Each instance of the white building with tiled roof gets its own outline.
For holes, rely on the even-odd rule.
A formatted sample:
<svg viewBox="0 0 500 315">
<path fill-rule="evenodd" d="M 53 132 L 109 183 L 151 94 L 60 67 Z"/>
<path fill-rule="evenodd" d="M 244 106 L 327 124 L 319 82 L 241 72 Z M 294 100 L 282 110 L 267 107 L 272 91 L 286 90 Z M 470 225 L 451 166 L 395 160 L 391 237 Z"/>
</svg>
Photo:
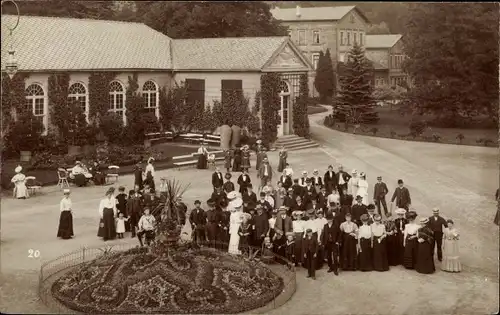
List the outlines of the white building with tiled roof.
<svg viewBox="0 0 500 315">
<path fill-rule="evenodd" d="M 403 49 L 403 44 L 402 35 L 398 34 L 383 34 L 379 35 L 366 35 L 365 51 L 366 57 L 373 62 L 374 70 L 374 83 L 375 87 L 388 85 L 393 86 L 400 85 L 407 81 L 407 74 L 404 73 L 402 69 L 402 64 L 405 57 Z"/>
<path fill-rule="evenodd" d="M 365 15 L 355 6 L 315 7 L 303 8 L 299 6 L 295 8 L 275 8 L 270 11 L 275 18 L 288 28 L 289 36 L 307 58 L 311 61 L 315 70 L 319 59 L 320 51 L 326 52 L 328 48 L 331 54 L 333 63 L 335 68 L 338 61 L 343 61 L 342 59 L 346 52 L 350 50 L 355 42 L 364 44 L 369 22 Z M 310 72 L 310 89 L 313 93 L 313 97 L 318 95 L 314 87 L 314 72 Z"/>
<path fill-rule="evenodd" d="M 231 89 L 241 89 L 253 105 L 255 93 L 260 89 L 260 76 L 267 72 L 278 72 L 282 74 L 282 125 L 278 128 L 281 134 L 293 133 L 292 118 L 293 103 L 299 91 L 299 76 L 312 70 L 312 65 L 288 37 L 223 38 L 175 40 L 140 23 L 65 18 L 22 16 L 12 36 L 8 32 L 8 26 L 15 22 L 15 16 L 2 15 L 1 68 L 4 73 L 9 48 L 12 44 L 20 71 L 30 75 L 25 79 L 27 106 L 32 107 L 34 114 L 42 119 L 46 127 L 50 125 L 48 94 L 48 77 L 55 72 L 67 72 L 70 76 L 70 95 L 81 103 L 88 115 L 89 109 L 89 76 L 91 72 L 110 71 L 115 72 L 115 78 L 109 85 L 110 93 L 109 110 L 121 114 L 126 123 L 125 105 L 128 76 L 137 72 L 139 88 L 143 90 L 146 109 L 159 115 L 159 90 L 163 87 L 171 88 L 174 84 L 183 81 L 196 92 L 197 100 L 206 105 L 221 99 L 221 91 Z"/>
</svg>

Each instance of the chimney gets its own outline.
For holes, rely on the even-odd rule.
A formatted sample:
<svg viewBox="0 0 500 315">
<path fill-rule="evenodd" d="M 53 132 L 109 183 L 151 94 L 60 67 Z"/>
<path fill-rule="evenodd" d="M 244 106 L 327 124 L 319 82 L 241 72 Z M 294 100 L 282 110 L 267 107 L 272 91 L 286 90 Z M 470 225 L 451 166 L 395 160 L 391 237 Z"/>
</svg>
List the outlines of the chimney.
<svg viewBox="0 0 500 315">
<path fill-rule="evenodd" d="M 301 9 L 299 5 L 297 5 L 296 8 L 296 15 L 299 19 L 301 16 L 301 14 L 300 9 Z"/>
</svg>

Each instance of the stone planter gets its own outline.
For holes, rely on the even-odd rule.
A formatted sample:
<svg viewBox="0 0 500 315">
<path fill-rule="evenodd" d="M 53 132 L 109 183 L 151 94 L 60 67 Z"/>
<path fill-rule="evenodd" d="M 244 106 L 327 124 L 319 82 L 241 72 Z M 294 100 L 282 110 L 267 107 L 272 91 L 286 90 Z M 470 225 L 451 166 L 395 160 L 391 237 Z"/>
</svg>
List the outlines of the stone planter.
<svg viewBox="0 0 500 315">
<path fill-rule="evenodd" d="M 20 151 L 20 161 L 23 162 L 28 162 L 30 161 L 32 156 L 32 152 L 30 151 Z"/>
<path fill-rule="evenodd" d="M 68 155 L 70 156 L 74 156 L 78 155 L 82 153 L 82 147 L 78 146 L 70 145 L 68 147 Z"/>
<path fill-rule="evenodd" d="M 231 141 L 232 128 L 227 125 L 224 125 L 220 127 L 221 147 L 221 149 L 226 150 L 230 149 Z"/>
</svg>

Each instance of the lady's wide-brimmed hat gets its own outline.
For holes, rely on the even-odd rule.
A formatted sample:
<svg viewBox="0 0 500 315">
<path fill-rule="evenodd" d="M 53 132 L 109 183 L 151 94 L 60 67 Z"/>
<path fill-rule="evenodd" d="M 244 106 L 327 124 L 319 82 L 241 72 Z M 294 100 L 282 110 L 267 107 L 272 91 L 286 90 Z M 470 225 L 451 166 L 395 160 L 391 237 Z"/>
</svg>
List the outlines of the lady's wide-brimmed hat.
<svg viewBox="0 0 500 315">
<path fill-rule="evenodd" d="M 232 175 L 231 173 L 226 173 L 225 175 L 225 179 L 231 179 Z"/>
<path fill-rule="evenodd" d="M 399 215 L 405 215 L 406 213 L 406 209 L 402 208 L 399 208 L 395 210 L 395 213 Z"/>
<path fill-rule="evenodd" d="M 147 163 L 149 163 L 153 161 L 154 161 L 156 160 L 152 157 L 149 157 L 147 161 Z"/>
<path fill-rule="evenodd" d="M 15 168 L 15 173 L 20 173 L 22 170 L 22 165 L 21 167 L 20 165 Z"/>
<path fill-rule="evenodd" d="M 355 169 L 353 169 L 351 173 L 352 174 L 357 174 L 357 170 Z"/>
<path fill-rule="evenodd" d="M 421 224 L 425 224 L 429 222 L 429 218 L 425 217 L 423 218 L 421 218 L 420 221 Z"/>
<path fill-rule="evenodd" d="M 241 198 L 237 198 L 233 200 L 232 200 L 230 204 L 230 206 L 237 210 L 243 206 L 243 200 Z"/>
<path fill-rule="evenodd" d="M 366 214 L 361 215 L 360 220 L 363 222 L 367 222 L 369 220 L 369 216 L 365 213 Z"/>
<path fill-rule="evenodd" d="M 278 213 L 286 213 L 287 209 L 286 207 L 282 206 L 278 209 Z"/>
<path fill-rule="evenodd" d="M 376 214 L 373 216 L 373 220 L 378 222 L 381 221 L 382 218 L 380 214 Z"/>
<path fill-rule="evenodd" d="M 361 172 L 360 175 L 360 177 L 364 177 L 367 175 L 363 172 Z"/>
<path fill-rule="evenodd" d="M 236 191 L 232 191 L 227 194 L 227 198 L 230 200 L 233 200 L 237 198 L 237 195 Z"/>
<path fill-rule="evenodd" d="M 70 189 L 64 189 L 63 192 L 64 195 L 69 195 L 71 193 Z"/>
<path fill-rule="evenodd" d="M 243 221 L 246 222 L 251 219 L 252 216 L 248 213 L 244 213 L 242 214 L 243 216 Z"/>
<path fill-rule="evenodd" d="M 286 235 L 287 237 L 290 236 L 294 237 L 294 233 L 292 232 L 287 232 Z"/>
<path fill-rule="evenodd" d="M 304 170 L 303 172 L 302 170 L 302 175 L 307 175 L 308 173 L 308 172 Z"/>
<path fill-rule="evenodd" d="M 413 220 L 417 217 L 417 213 L 414 211 L 410 211 L 406 213 L 406 218 L 412 220 Z"/>
</svg>

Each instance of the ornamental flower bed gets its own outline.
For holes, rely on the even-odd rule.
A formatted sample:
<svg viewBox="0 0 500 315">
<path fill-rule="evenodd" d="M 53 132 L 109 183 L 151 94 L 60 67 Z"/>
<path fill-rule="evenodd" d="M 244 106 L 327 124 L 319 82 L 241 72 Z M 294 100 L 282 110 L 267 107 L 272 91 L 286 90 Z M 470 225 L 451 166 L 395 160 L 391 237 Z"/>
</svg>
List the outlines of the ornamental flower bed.
<svg viewBox="0 0 500 315">
<path fill-rule="evenodd" d="M 240 313 L 264 306 L 281 293 L 284 287 L 283 279 L 274 273 L 263 263 L 249 261 L 240 257 L 235 257 L 227 253 L 205 248 L 200 249 L 180 247 L 169 249 L 160 253 L 134 249 L 120 253 L 108 253 L 67 273 L 53 283 L 52 290 L 53 297 L 71 310 L 84 313 L 132 314 L 137 313 L 187 314 L 216 313 Z"/>
</svg>

